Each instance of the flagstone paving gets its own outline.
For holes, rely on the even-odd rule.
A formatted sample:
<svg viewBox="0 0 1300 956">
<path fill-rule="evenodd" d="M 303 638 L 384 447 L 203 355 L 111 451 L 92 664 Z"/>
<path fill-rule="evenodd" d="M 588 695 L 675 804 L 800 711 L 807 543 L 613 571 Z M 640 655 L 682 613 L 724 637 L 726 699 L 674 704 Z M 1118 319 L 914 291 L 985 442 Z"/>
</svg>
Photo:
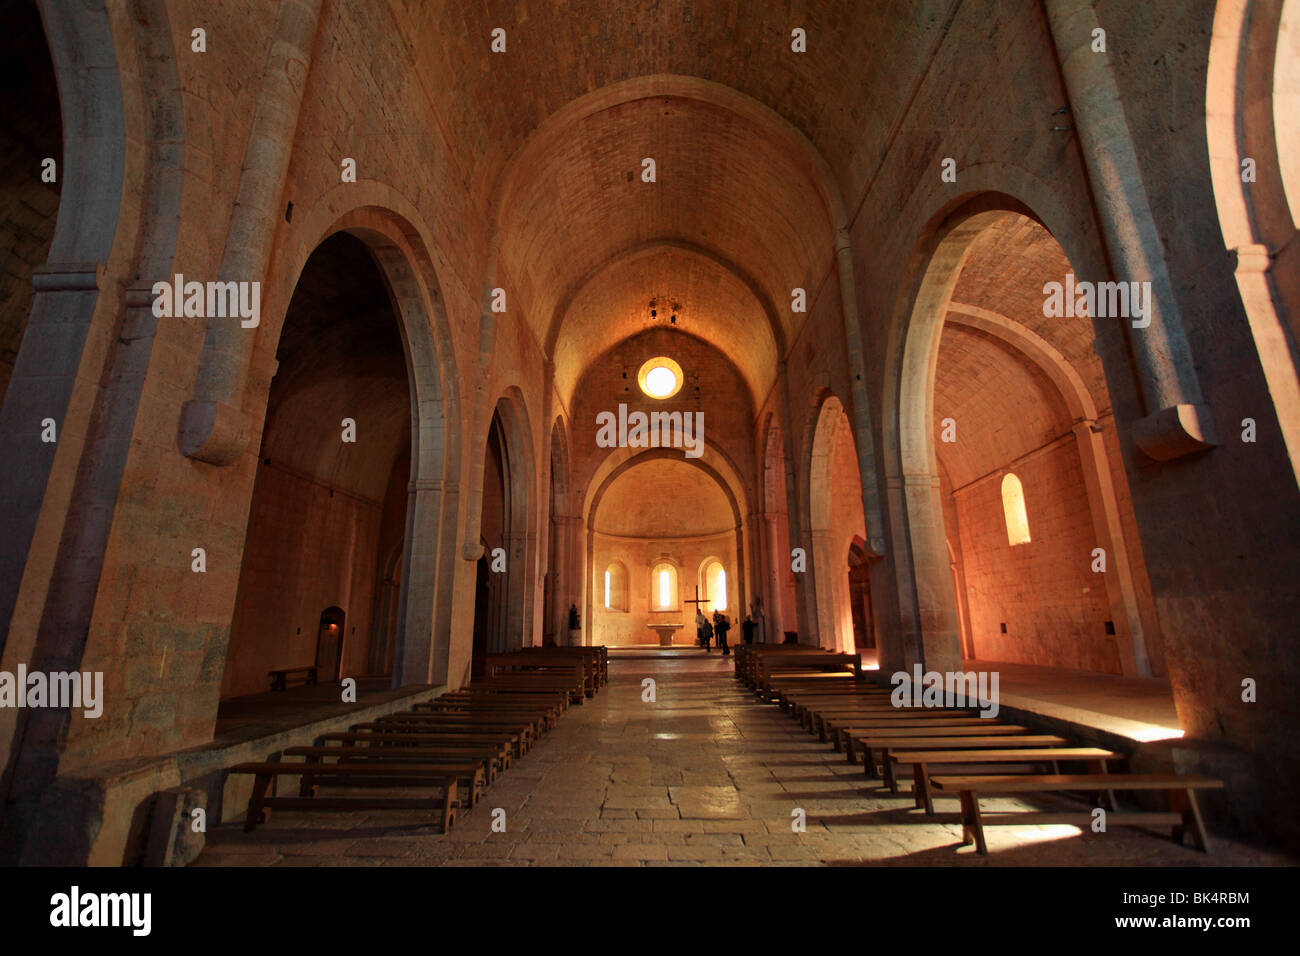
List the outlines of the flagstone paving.
<svg viewBox="0 0 1300 956">
<path fill-rule="evenodd" d="M 1212 856 L 1174 844 L 1167 836 L 1120 827 L 1099 835 L 1069 827 L 989 827 L 989 856 L 981 857 L 960 844 L 960 825 L 924 821 L 908 796 L 892 797 L 773 706 L 764 705 L 733 679 L 730 659 L 714 655 L 612 659 L 609 685 L 582 706 L 571 707 L 560 723 L 491 787 L 478 807 L 460 815 L 452 831 L 443 835 L 413 812 L 298 813 L 280 811 L 251 834 L 235 822 L 215 826 L 196 865 L 397 865 L 909 865 L 1290 865 L 1295 861 L 1247 845 L 1216 839 Z M 1018 809 L 1030 804 L 1011 799 L 984 802 L 989 809 Z M 654 701 L 643 700 L 643 679 L 654 679 Z M 955 814 L 956 800 L 940 799 L 939 812 Z"/>
</svg>

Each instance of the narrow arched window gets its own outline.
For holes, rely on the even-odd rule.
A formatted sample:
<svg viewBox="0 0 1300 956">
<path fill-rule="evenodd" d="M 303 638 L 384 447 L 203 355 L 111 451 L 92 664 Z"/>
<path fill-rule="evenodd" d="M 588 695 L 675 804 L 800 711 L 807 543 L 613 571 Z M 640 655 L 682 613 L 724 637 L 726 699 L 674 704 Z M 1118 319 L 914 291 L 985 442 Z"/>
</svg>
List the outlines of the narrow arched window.
<svg viewBox="0 0 1300 956">
<path fill-rule="evenodd" d="M 666 563 L 657 564 L 652 570 L 651 579 L 651 588 L 652 606 L 654 610 L 676 610 L 678 605 L 677 596 L 677 578 L 676 569 L 673 565 Z"/>
<path fill-rule="evenodd" d="M 604 573 L 604 600 L 603 605 L 605 609 L 616 611 L 628 611 L 628 595 L 627 572 L 625 567 L 620 561 L 613 561 L 607 567 Z"/>
<path fill-rule="evenodd" d="M 728 606 L 727 585 L 727 576 L 723 565 L 717 559 L 710 559 L 703 568 L 702 581 L 703 591 L 709 602 L 709 609 L 726 612 Z"/>
<path fill-rule="evenodd" d="M 1009 473 L 1004 476 L 1001 487 L 1001 492 L 1008 537 L 1011 546 L 1027 543 L 1031 541 L 1024 494 L 1022 483 L 1016 475 Z"/>
</svg>

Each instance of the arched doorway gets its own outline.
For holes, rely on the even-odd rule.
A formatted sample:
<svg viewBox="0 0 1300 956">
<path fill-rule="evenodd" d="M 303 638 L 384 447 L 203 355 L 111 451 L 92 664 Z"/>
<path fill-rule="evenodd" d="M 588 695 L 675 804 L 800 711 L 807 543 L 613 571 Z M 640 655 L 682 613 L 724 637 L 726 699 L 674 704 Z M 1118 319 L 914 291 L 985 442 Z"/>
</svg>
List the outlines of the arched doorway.
<svg viewBox="0 0 1300 956">
<path fill-rule="evenodd" d="M 861 653 L 875 655 L 876 645 L 874 617 L 871 596 L 869 558 L 865 542 L 862 538 L 855 538 L 850 544 L 848 558 L 848 587 L 855 649 Z"/>
<path fill-rule="evenodd" d="M 485 464 L 480 534 L 484 552 L 476 566 L 475 639 L 475 674 L 481 673 L 481 655 L 499 653 L 507 649 L 506 598 L 510 573 L 510 538 L 512 515 L 506 506 L 510 493 L 510 474 L 507 444 L 500 415 L 494 412 L 485 451 Z"/>
<path fill-rule="evenodd" d="M 318 680 L 323 683 L 336 682 L 340 679 L 343 657 L 346 616 L 344 611 L 337 607 L 328 607 L 321 613 L 317 629 L 316 650 L 314 659 Z"/>
</svg>

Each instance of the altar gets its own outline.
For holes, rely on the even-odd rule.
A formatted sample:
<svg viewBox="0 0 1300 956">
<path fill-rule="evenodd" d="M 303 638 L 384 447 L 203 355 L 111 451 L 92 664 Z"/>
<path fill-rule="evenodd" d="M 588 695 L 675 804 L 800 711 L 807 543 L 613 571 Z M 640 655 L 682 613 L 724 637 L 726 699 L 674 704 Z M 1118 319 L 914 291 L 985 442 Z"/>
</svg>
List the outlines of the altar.
<svg viewBox="0 0 1300 956">
<path fill-rule="evenodd" d="M 653 623 L 646 625 L 652 630 L 658 633 L 660 646 L 672 646 L 674 642 L 674 633 L 684 625 L 681 623 Z"/>
</svg>

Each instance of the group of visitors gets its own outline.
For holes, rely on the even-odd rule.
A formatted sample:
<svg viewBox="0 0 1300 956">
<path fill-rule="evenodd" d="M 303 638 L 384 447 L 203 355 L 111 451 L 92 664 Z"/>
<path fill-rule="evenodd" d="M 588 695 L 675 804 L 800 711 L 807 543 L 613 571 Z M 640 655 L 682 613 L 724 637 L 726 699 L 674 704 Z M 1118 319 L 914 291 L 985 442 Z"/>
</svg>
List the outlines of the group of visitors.
<svg viewBox="0 0 1300 956">
<path fill-rule="evenodd" d="M 706 653 L 711 652 L 712 642 L 715 636 L 722 654 L 729 655 L 730 651 L 727 641 L 727 635 L 732 626 L 728 617 L 720 611 L 714 611 L 711 620 L 697 608 L 696 621 L 698 643 L 706 649 Z M 748 644 L 752 644 L 757 626 L 751 615 L 747 615 L 742 625 L 743 640 Z"/>
</svg>

